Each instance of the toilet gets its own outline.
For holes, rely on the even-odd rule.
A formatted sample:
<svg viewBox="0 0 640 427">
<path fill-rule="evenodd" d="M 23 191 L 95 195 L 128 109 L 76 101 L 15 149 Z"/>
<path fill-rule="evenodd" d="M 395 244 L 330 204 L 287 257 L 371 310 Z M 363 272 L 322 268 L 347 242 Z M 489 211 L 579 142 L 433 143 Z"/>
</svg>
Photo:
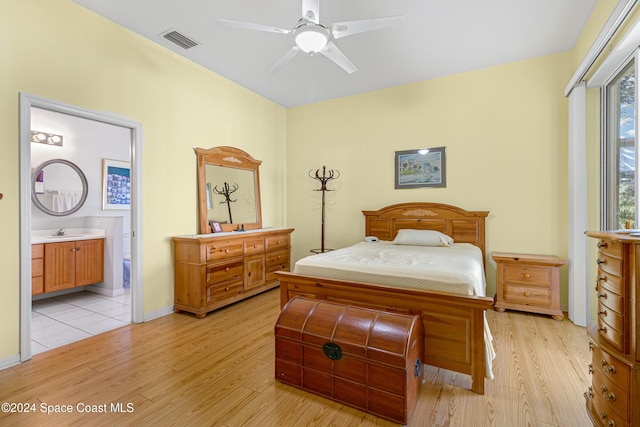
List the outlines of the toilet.
<svg viewBox="0 0 640 427">
<path fill-rule="evenodd" d="M 124 233 L 123 238 L 123 288 L 128 289 L 130 288 L 130 256 L 131 256 L 130 252 L 131 248 L 130 235 L 129 233 Z"/>
</svg>

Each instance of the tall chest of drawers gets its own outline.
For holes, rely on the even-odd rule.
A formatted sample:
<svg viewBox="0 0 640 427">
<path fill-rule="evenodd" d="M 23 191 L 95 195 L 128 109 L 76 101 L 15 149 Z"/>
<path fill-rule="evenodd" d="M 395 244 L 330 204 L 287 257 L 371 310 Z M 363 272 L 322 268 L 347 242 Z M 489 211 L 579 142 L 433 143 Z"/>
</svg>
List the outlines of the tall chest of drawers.
<svg viewBox="0 0 640 427">
<path fill-rule="evenodd" d="M 595 284 L 598 301 L 598 320 L 587 328 L 593 358 L 589 368 L 593 382 L 585 394 L 588 413 L 595 425 L 606 426 L 640 426 L 640 303 L 637 299 L 640 295 L 640 238 L 633 237 L 628 233 L 603 232 L 589 231 L 586 235 L 597 240 L 598 254 L 596 261 L 598 266 Z"/>
<path fill-rule="evenodd" d="M 176 312 L 185 311 L 193 313 L 199 318 L 205 317 L 208 312 L 273 288 L 278 286 L 279 282 L 275 276 L 275 271 L 290 271 L 290 247 L 292 229 L 279 228 L 254 230 L 250 231 L 173 237 L 175 260 L 175 277 L 174 308 Z"/>
</svg>

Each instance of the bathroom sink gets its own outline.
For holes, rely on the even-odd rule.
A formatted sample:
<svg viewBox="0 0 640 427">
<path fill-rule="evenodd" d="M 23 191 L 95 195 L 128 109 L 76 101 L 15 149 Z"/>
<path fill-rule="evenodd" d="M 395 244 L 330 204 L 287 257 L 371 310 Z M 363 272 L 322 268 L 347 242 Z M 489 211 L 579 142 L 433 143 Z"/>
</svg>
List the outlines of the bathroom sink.
<svg viewBox="0 0 640 427">
<path fill-rule="evenodd" d="M 91 235 L 85 234 L 66 234 L 62 235 L 53 235 L 45 237 L 48 239 L 56 239 L 75 238 L 88 237 Z"/>
</svg>

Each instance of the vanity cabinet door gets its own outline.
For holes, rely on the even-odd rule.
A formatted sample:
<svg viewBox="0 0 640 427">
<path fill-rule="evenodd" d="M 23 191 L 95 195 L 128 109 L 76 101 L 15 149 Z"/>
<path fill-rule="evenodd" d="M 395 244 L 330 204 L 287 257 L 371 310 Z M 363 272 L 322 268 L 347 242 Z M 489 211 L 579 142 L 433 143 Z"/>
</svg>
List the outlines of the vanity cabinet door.
<svg viewBox="0 0 640 427">
<path fill-rule="evenodd" d="M 104 280 L 104 239 L 97 239 L 95 240 L 80 240 L 75 242 L 76 251 L 75 270 L 75 286 L 81 286 L 98 283 Z"/>
<path fill-rule="evenodd" d="M 102 282 L 104 278 L 104 239 L 90 240 L 69 241 L 45 244 L 44 265 L 44 292 L 50 292 Z"/>
<path fill-rule="evenodd" d="M 69 242 L 49 243 L 45 244 L 44 271 L 44 292 L 51 292 L 75 287 L 75 273 L 76 269 L 75 265 L 76 257 L 75 253 L 76 241 Z"/>
</svg>

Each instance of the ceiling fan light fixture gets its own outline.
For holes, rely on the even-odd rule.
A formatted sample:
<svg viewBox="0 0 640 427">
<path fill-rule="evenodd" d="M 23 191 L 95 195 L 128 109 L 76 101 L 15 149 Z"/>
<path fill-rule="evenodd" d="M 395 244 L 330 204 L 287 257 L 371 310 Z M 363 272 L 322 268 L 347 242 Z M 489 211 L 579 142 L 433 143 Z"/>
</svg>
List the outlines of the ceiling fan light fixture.
<svg viewBox="0 0 640 427">
<path fill-rule="evenodd" d="M 318 24 L 313 23 L 301 25 L 294 29 L 294 39 L 297 46 L 305 53 L 316 53 L 321 51 L 326 45 L 329 39 L 329 33 L 327 28 Z"/>
</svg>

